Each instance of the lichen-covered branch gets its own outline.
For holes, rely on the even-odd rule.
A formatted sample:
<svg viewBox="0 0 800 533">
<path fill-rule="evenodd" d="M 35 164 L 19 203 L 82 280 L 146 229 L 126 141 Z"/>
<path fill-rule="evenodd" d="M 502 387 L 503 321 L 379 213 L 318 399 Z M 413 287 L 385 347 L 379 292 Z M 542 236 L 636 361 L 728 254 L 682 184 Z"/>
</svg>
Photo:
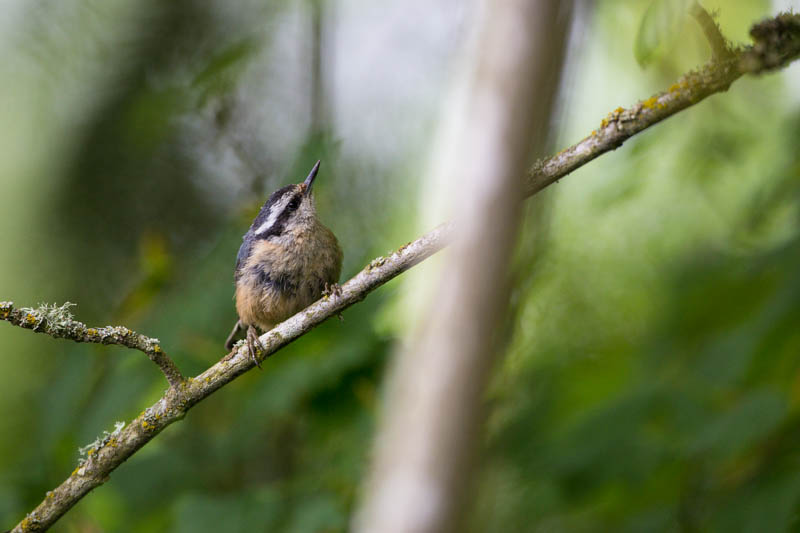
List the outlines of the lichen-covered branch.
<svg viewBox="0 0 800 533">
<path fill-rule="evenodd" d="M 112 471 L 169 425 L 182 418 L 191 407 L 254 366 L 245 346 L 241 343 L 230 354 L 198 376 L 182 381 L 178 386 L 170 387 L 162 398 L 96 449 L 90 450 L 86 461 L 79 465 L 62 484 L 47 494 L 43 502 L 12 530 L 18 532 L 44 531 L 92 489 L 104 483 Z M 323 298 L 260 337 L 265 351 L 258 353 L 260 361 L 277 351 L 325 320 L 366 297 L 371 291 L 415 265 L 443 247 L 450 225 L 442 225 L 417 240 L 402 247 L 387 257 L 377 257 L 333 295 Z"/>
<path fill-rule="evenodd" d="M 526 194 L 534 194 L 599 156 L 620 146 L 631 137 L 649 127 L 695 104 L 716 93 L 726 91 L 733 82 L 746 73 L 760 73 L 767 70 L 783 67 L 800 56 L 800 14 L 783 14 L 753 26 L 750 33 L 755 45 L 734 50 L 729 58 L 724 60 L 713 60 L 700 68 L 687 73 L 667 89 L 626 109 L 620 107 L 611 112 L 590 135 L 576 144 L 549 158 L 537 162 L 529 173 L 526 182 Z"/>
<path fill-rule="evenodd" d="M 61 306 L 44 304 L 37 308 L 15 308 L 12 302 L 0 302 L 0 319 L 17 326 L 54 337 L 68 339 L 79 342 L 120 345 L 143 352 L 159 367 L 172 387 L 180 385 L 184 379 L 177 367 L 160 346 L 158 339 L 148 337 L 122 326 L 87 327 L 84 323 L 75 320 L 68 309 L 74 305 L 68 302 Z"/>
<path fill-rule="evenodd" d="M 700 69 L 689 73 L 668 89 L 628 109 L 619 108 L 602 121 L 600 127 L 584 140 L 552 157 L 538 162 L 525 178 L 525 194 L 529 197 L 599 156 L 622 145 L 628 138 L 717 92 L 725 91 L 731 83 L 746 73 L 756 73 L 781 67 L 800 56 L 800 15 L 784 14 L 758 24 L 750 31 L 756 45 L 734 51 L 733 57 L 724 61 L 712 61 Z M 254 366 L 244 347 L 240 346 L 217 363 L 198 376 L 181 381 L 170 387 L 162 398 L 89 454 L 87 459 L 59 486 L 47 494 L 44 500 L 12 530 L 16 533 L 46 530 L 92 489 L 107 481 L 111 472 L 173 422 L 181 419 L 191 407 Z M 341 287 L 341 293 L 320 300 L 260 337 L 266 351 L 259 353 L 259 360 L 266 358 L 324 321 L 364 298 L 372 291 L 446 246 L 451 228 L 446 223 L 389 255 L 377 258 Z M 15 310 L 9 305 L 8 316 Z M 102 342 L 85 338 L 81 341 Z"/>
</svg>

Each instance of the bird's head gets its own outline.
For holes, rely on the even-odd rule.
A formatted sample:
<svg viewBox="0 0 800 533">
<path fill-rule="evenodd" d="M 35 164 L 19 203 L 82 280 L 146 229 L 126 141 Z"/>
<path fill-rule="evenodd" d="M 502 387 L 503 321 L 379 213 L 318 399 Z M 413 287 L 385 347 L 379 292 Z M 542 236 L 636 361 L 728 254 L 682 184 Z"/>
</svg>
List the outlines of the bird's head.
<svg viewBox="0 0 800 533">
<path fill-rule="evenodd" d="M 302 183 L 285 186 L 273 192 L 260 211 L 250 228 L 249 232 L 254 239 L 280 238 L 288 233 L 312 227 L 316 222 L 316 213 L 312 189 L 312 185 L 318 172 L 321 161 L 317 161 L 308 176 Z"/>
</svg>

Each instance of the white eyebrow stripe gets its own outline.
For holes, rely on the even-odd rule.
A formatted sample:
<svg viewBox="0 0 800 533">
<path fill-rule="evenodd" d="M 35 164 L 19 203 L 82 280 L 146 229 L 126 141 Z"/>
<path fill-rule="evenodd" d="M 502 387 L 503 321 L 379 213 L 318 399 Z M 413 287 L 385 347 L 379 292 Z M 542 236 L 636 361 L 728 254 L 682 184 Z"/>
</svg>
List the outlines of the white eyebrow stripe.
<svg viewBox="0 0 800 533">
<path fill-rule="evenodd" d="M 292 197 L 291 195 L 287 195 L 279 202 L 271 207 L 269 216 L 265 222 L 255 230 L 254 234 L 259 235 L 265 232 L 275 224 L 279 215 L 284 209 Z"/>
</svg>

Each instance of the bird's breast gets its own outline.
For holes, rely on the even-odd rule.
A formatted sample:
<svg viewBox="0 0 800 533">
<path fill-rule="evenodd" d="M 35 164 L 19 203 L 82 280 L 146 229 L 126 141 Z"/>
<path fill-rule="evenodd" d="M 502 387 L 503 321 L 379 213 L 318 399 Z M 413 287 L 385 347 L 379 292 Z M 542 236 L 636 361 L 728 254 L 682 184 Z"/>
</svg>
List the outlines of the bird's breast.
<svg viewBox="0 0 800 533">
<path fill-rule="evenodd" d="M 311 304 L 320 297 L 326 285 L 337 282 L 340 274 L 342 254 L 335 237 L 330 231 L 323 227 L 324 232 L 303 232 L 278 239 L 262 239 L 253 243 L 249 255 L 240 267 L 236 283 L 236 306 L 240 319 L 246 324 L 256 325 L 266 330 Z"/>
</svg>

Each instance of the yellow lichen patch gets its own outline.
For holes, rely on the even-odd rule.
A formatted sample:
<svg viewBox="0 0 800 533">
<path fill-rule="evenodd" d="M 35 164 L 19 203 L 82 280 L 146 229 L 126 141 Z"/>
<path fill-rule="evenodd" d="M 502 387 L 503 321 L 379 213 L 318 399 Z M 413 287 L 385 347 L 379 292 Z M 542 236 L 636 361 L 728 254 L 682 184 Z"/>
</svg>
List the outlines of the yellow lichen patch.
<svg viewBox="0 0 800 533">
<path fill-rule="evenodd" d="M 674 84 L 669 87 L 668 92 L 673 93 L 688 88 L 688 83 L 684 80 L 682 80 L 677 83 Z"/>
<path fill-rule="evenodd" d="M 153 430 L 157 427 L 155 425 L 150 423 L 146 420 L 143 420 L 141 425 L 143 429 L 150 431 L 151 430 Z"/>
<path fill-rule="evenodd" d="M 643 107 L 650 109 L 654 108 L 657 101 L 657 97 L 654 96 L 642 102 Z"/>
<path fill-rule="evenodd" d="M 118 440 L 115 438 L 111 438 L 106 445 L 110 447 L 117 447 L 118 443 Z"/>
<path fill-rule="evenodd" d="M 616 114 L 619 114 L 623 112 L 624 112 L 624 108 L 620 107 L 619 107 L 614 110 L 615 115 Z"/>
<path fill-rule="evenodd" d="M 27 325 L 35 325 L 37 321 L 37 320 L 36 316 L 30 313 L 27 313 L 25 317 L 25 321 Z"/>
<path fill-rule="evenodd" d="M 600 127 L 603 129 L 607 127 L 609 123 L 607 119 L 603 118 L 605 119 L 602 119 Z"/>
<path fill-rule="evenodd" d="M 96 453 L 96 449 L 94 448 L 88 449 L 87 456 L 90 457 Z"/>
<path fill-rule="evenodd" d="M 97 330 L 94 328 L 91 328 L 87 329 L 87 335 L 92 336 L 98 335 L 97 334 Z"/>
<path fill-rule="evenodd" d="M 159 346 L 161 345 L 156 344 L 153 348 L 153 352 L 157 354 L 162 353 L 163 349 Z"/>
</svg>

